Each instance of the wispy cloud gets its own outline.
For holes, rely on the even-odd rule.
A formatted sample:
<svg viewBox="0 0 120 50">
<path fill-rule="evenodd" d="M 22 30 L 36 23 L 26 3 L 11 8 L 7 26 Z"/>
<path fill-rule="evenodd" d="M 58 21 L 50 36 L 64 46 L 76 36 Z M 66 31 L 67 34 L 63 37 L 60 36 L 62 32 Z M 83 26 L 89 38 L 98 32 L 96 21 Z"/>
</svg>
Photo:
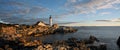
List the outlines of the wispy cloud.
<svg viewBox="0 0 120 50">
<path fill-rule="evenodd" d="M 120 0 L 107 0 L 106 3 L 106 4 L 101 5 L 98 7 L 96 8 L 99 9 L 104 9 L 111 8 L 116 9 L 118 8 L 113 5 L 115 4 L 119 4 L 120 2 Z"/>
<path fill-rule="evenodd" d="M 111 22 L 111 20 L 95 20 L 98 22 Z"/>
<path fill-rule="evenodd" d="M 120 18 L 116 18 L 116 19 L 104 20 L 97 20 L 95 21 L 102 22 L 120 22 Z"/>
<path fill-rule="evenodd" d="M 0 23 L 4 23 L 8 24 L 8 22 L 5 22 L 0 19 Z"/>
<path fill-rule="evenodd" d="M 73 2 L 77 2 L 77 0 L 68 0 L 72 3 Z"/>
<path fill-rule="evenodd" d="M 105 19 L 107 20 L 103 19 L 105 20 L 99 20 L 91 21 L 87 22 L 89 21 L 85 22 L 86 21 L 80 22 L 70 22 L 64 23 L 60 23 L 60 25 L 65 26 L 120 26 L 120 22 L 119 24 L 120 20 L 120 18 L 115 18 L 117 19 L 107 19 L 109 20 Z"/>
<path fill-rule="evenodd" d="M 66 5 L 65 3 L 65 7 L 66 7 L 68 12 L 66 14 L 62 14 L 60 15 L 65 15 L 78 14 L 85 14 L 92 13 L 96 13 L 97 10 L 106 9 L 117 9 L 120 7 L 116 7 L 115 4 L 120 4 L 120 0 L 67 0 Z"/>
<path fill-rule="evenodd" d="M 0 22 L 5 23 L 20 24 L 34 24 L 38 21 L 45 21 L 43 22 L 48 23 L 48 18 L 36 18 L 26 19 L 22 17 L 5 17 L 7 18 L 2 18 L 0 21 Z"/>
<path fill-rule="evenodd" d="M 9 1 L 5 2 L 7 1 L 3 1 L 1 0 L 0 3 L 0 4 L 5 5 L 10 5 L 19 6 L 23 6 L 24 5 L 25 7 L 25 4 L 19 2 L 7 0 Z"/>
<path fill-rule="evenodd" d="M 68 24 L 75 23 L 79 23 L 77 22 L 63 22 L 65 23 L 61 22 L 63 23 L 57 23 L 60 24 Z"/>
<path fill-rule="evenodd" d="M 60 24 L 63 26 L 120 26 L 120 23 L 116 21 L 112 22 L 114 21 L 104 20 L 96 20 L 98 21 L 91 22 L 87 23 L 89 22 L 80 22 L 72 23 L 64 24 Z"/>
<path fill-rule="evenodd" d="M 113 19 L 110 21 L 116 22 L 120 22 L 120 18 L 116 18 L 118 19 Z"/>
<path fill-rule="evenodd" d="M 42 12 L 49 11 L 48 8 L 46 8 L 39 6 L 34 6 L 30 9 L 30 13 L 37 13 Z"/>
<path fill-rule="evenodd" d="M 18 23 L 19 22 L 19 23 L 27 23 L 28 22 L 29 23 L 31 21 L 32 22 L 33 20 L 30 20 L 34 18 L 34 23 L 35 21 L 38 21 L 38 19 L 36 19 L 37 17 L 34 16 L 49 11 L 49 9 L 45 7 L 43 7 L 39 5 L 35 5 L 33 6 L 31 4 L 26 2 L 26 3 L 18 2 L 13 0 L 4 1 L 0 0 L 0 6 L 1 8 L 0 8 L 0 19 L 1 19 L 1 22 Z M 46 21 L 47 21 L 42 19 L 41 20 Z M 28 19 L 25 19 L 25 18 L 28 18 Z M 40 20 L 40 19 L 39 20 Z"/>
<path fill-rule="evenodd" d="M 104 15 L 111 14 L 111 12 L 103 12 L 100 14 Z"/>
<path fill-rule="evenodd" d="M 18 2 L 17 1 L 15 2 L 15 1 L 10 1 L 10 2 L 3 2 L 1 1 L 0 6 L 1 4 L 5 6 L 1 6 L 2 7 L 2 10 L 0 10 L 1 12 L 0 12 L 1 16 L 4 16 L 2 14 L 6 15 L 5 14 L 11 14 L 11 15 L 14 15 L 14 14 L 25 15 L 27 14 L 29 15 L 29 14 L 36 14 L 37 13 L 48 11 L 48 8 L 42 7 L 42 6 L 31 6 L 30 4 L 27 4 L 27 3 L 21 3 L 21 2 Z M 11 9 L 10 11 L 9 9 Z M 7 5 L 9 5 L 7 6 Z M 16 5 L 18 5 L 16 6 Z M 10 6 L 8 7 L 8 6 Z M 14 8 L 12 9 L 12 8 Z"/>
</svg>

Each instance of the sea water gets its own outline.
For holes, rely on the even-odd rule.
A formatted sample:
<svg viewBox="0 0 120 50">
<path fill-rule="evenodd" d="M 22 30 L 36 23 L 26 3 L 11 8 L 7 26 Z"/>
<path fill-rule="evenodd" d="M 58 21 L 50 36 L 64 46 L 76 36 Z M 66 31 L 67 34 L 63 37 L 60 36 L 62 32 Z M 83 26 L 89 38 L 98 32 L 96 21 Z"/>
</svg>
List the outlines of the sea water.
<svg viewBox="0 0 120 50">
<path fill-rule="evenodd" d="M 80 40 L 81 39 L 88 39 L 90 35 L 94 36 L 100 40 L 102 42 L 106 43 L 107 45 L 107 50 L 120 50 L 118 46 L 117 47 L 116 42 L 118 38 L 120 35 L 120 26 L 83 26 L 85 27 L 81 26 L 83 27 L 74 27 L 78 29 L 78 31 L 74 33 L 62 34 L 63 33 L 59 34 L 49 35 L 41 37 L 40 39 L 44 41 L 50 42 L 58 40 L 67 40 L 69 38 L 74 37 Z"/>
</svg>

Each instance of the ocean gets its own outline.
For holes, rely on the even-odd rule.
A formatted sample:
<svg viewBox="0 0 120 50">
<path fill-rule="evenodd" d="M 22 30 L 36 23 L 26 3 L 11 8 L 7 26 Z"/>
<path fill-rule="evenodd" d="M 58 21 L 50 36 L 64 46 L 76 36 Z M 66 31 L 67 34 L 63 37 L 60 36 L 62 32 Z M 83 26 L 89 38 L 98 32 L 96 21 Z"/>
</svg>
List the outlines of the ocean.
<svg viewBox="0 0 120 50">
<path fill-rule="evenodd" d="M 120 49 L 116 44 L 116 42 L 118 38 L 120 35 L 120 26 L 83 26 L 85 27 L 82 26 L 80 27 L 74 27 L 78 29 L 78 31 L 74 33 L 62 34 L 57 34 L 44 36 L 40 38 L 42 40 L 48 42 L 50 42 L 58 40 L 66 40 L 71 37 L 74 37 L 80 40 L 81 39 L 88 39 L 90 35 L 94 36 L 100 40 L 102 42 L 106 43 L 107 45 L 107 50 L 120 50 Z"/>
</svg>

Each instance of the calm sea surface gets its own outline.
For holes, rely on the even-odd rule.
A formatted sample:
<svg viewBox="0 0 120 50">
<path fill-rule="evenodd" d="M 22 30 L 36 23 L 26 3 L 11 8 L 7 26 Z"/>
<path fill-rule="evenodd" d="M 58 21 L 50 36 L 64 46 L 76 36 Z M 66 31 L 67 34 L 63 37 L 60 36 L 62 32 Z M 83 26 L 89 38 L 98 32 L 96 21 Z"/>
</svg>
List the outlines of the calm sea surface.
<svg viewBox="0 0 120 50">
<path fill-rule="evenodd" d="M 106 50 L 120 50 L 116 44 L 116 42 L 118 38 L 120 35 L 120 26 L 106 26 L 108 27 L 104 26 L 98 26 L 100 27 L 96 26 L 90 26 L 86 27 L 74 27 L 78 29 L 78 31 L 74 33 L 66 34 L 62 35 L 64 34 L 61 34 L 49 35 L 41 37 L 40 39 L 45 41 L 50 42 L 57 40 L 65 40 L 71 37 L 74 37 L 80 39 L 88 39 L 90 35 L 92 35 L 96 37 L 102 42 L 107 43 L 107 47 L 108 49 Z"/>
</svg>

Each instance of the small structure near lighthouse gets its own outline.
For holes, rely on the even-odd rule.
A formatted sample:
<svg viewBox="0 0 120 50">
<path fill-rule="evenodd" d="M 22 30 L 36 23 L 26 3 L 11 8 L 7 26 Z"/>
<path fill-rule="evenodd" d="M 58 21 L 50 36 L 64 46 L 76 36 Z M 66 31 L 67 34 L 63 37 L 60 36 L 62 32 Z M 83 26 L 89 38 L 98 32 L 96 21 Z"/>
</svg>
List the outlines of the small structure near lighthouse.
<svg viewBox="0 0 120 50">
<path fill-rule="evenodd" d="M 38 21 L 35 25 L 42 26 L 48 26 L 52 27 L 53 25 L 52 18 L 50 14 L 49 20 L 49 24 L 47 24 L 42 21 Z"/>
<path fill-rule="evenodd" d="M 49 21 L 49 25 L 52 26 L 53 25 L 52 22 L 52 18 L 50 14 Z"/>
<path fill-rule="evenodd" d="M 46 26 L 46 25 L 43 21 L 39 21 L 34 25 L 42 26 Z"/>
</svg>

